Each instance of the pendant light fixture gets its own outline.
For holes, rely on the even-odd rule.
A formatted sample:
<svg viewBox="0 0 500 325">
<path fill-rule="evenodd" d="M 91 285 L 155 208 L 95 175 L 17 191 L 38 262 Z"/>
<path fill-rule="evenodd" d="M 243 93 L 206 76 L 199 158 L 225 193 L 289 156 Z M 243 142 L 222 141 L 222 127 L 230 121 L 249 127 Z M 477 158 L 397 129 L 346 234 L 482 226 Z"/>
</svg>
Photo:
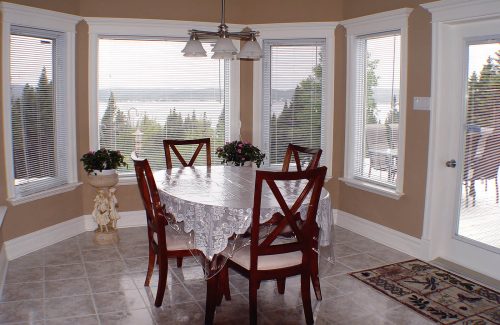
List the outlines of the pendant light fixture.
<svg viewBox="0 0 500 325">
<path fill-rule="evenodd" d="M 216 43 L 212 50 L 213 54 L 211 59 L 242 59 L 259 60 L 263 54 L 260 46 L 256 39 L 259 33 L 258 31 L 248 30 L 250 31 L 232 32 L 228 32 L 228 27 L 225 23 L 225 0 L 221 0 L 222 4 L 221 17 L 221 21 L 217 32 L 197 30 L 193 29 L 188 31 L 190 36 L 189 40 L 182 51 L 185 57 L 205 57 L 207 54 L 200 40 L 201 39 L 212 39 L 216 38 Z M 242 40 L 246 42 L 239 54 L 231 39 Z"/>
</svg>

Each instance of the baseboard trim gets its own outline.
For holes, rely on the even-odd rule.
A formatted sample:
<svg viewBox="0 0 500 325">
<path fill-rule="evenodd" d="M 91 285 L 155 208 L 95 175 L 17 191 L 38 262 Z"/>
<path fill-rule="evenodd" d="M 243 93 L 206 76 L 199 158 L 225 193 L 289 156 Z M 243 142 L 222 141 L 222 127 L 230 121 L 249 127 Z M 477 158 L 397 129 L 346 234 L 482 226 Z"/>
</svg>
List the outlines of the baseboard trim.
<svg viewBox="0 0 500 325">
<path fill-rule="evenodd" d="M 5 282 L 5 279 L 8 267 L 8 260 L 6 251 L 5 244 L 0 248 L 0 287 L 2 287 Z"/>
<path fill-rule="evenodd" d="M 370 221 L 340 210 L 333 209 L 334 224 L 347 229 L 363 236 L 400 251 L 426 261 L 430 260 L 429 251 L 429 245 L 427 241 L 410 236 L 406 234 Z"/>
<path fill-rule="evenodd" d="M 84 215 L 31 233 L 6 241 L 3 246 L 6 253 L 6 257 L 9 261 L 14 259 L 36 251 L 43 248 L 80 234 L 87 231 L 92 231 L 96 229 L 97 225 L 91 215 Z M 138 211 L 134 211 L 120 212 L 120 219 L 118 222 L 118 228 L 124 228 L 142 226 L 146 225 L 145 210 Z M 1 259 L 0 266 L 1 268 Z"/>
</svg>

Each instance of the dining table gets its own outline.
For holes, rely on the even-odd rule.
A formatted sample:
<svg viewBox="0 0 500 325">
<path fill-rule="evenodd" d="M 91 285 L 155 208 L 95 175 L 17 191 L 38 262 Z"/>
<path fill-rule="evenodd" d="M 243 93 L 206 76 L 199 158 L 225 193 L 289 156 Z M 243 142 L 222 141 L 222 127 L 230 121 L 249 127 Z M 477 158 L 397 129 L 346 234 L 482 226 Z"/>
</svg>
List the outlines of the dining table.
<svg viewBox="0 0 500 325">
<path fill-rule="evenodd" d="M 175 168 L 156 171 L 154 175 L 161 201 L 165 206 L 166 211 L 174 215 L 177 223 L 182 224 L 184 233 L 190 233 L 192 239 L 191 247 L 201 252 L 209 260 L 216 256 L 228 248 L 228 244 L 237 236 L 245 233 L 251 227 L 256 173 L 258 169 L 254 166 L 250 167 L 220 165 L 218 166 L 196 166 Z M 319 245 L 324 247 L 331 245 L 331 230 L 333 223 L 330 194 L 324 187 L 321 193 L 316 220 L 320 229 Z M 281 208 L 268 187 L 263 188 L 260 218 L 261 223 L 268 221 L 277 212 L 281 212 Z M 305 181 L 284 181 L 277 184 L 287 203 L 291 205 L 300 194 L 305 184 Z M 299 210 L 301 216 L 305 218 L 308 205 L 304 204 Z"/>
</svg>

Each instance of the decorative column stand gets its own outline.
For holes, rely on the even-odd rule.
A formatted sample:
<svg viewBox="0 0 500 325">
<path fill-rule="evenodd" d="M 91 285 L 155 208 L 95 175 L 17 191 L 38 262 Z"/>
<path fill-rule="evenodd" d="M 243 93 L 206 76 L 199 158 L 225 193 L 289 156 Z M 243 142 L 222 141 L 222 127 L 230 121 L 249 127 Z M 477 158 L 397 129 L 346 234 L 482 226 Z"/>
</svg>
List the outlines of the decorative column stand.
<svg viewBox="0 0 500 325">
<path fill-rule="evenodd" d="M 98 226 L 95 232 L 94 242 L 99 245 L 108 245 L 119 242 L 119 238 L 117 228 L 117 220 L 120 218 L 116 209 L 118 201 L 115 195 L 116 189 L 114 186 L 118 183 L 118 175 L 116 170 L 106 170 L 100 171 L 96 170 L 89 174 L 88 177 L 90 185 L 96 188 L 97 194 L 94 200 L 94 208 L 92 215 Z"/>
</svg>

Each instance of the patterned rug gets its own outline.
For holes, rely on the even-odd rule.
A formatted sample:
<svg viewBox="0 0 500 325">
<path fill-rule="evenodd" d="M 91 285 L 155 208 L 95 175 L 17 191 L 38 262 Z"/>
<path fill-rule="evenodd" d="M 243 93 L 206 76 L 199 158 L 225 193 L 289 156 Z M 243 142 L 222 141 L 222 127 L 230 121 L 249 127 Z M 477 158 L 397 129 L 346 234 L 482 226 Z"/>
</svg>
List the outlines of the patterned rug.
<svg viewBox="0 0 500 325">
<path fill-rule="evenodd" d="M 498 292 L 416 259 L 376 268 L 352 273 L 350 275 L 398 301 L 440 324 L 472 324 L 477 325 L 500 324 L 500 296 Z"/>
</svg>

